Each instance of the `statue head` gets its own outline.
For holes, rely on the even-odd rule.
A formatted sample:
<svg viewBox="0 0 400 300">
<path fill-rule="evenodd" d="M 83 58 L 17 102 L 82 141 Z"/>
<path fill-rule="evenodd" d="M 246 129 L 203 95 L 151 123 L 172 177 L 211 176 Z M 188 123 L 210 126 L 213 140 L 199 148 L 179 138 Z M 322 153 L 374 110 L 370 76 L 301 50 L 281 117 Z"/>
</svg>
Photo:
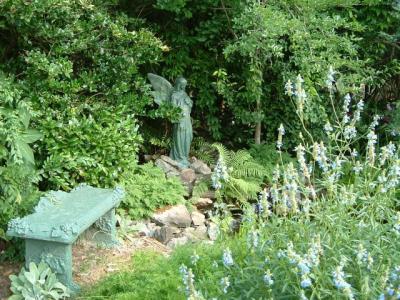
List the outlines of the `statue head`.
<svg viewBox="0 0 400 300">
<path fill-rule="evenodd" d="M 178 90 L 183 90 L 185 89 L 187 84 L 187 80 L 184 77 L 180 76 L 176 79 L 175 84 L 175 88 Z"/>
</svg>

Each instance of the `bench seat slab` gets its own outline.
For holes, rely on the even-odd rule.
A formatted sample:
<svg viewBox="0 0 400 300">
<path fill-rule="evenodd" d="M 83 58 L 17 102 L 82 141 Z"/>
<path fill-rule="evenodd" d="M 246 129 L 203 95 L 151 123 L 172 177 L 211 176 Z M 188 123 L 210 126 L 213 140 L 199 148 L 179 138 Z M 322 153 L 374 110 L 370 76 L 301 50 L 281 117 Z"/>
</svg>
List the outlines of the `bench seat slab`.
<svg viewBox="0 0 400 300">
<path fill-rule="evenodd" d="M 68 193 L 60 191 L 50 193 L 40 199 L 39 203 L 36 207 L 34 213 L 24 217 L 11 220 L 8 227 L 7 235 L 18 237 L 59 242 L 68 244 L 72 244 L 80 234 L 98 220 L 106 213 L 118 206 L 124 192 L 118 188 L 113 190 L 109 189 L 95 188 L 84 185 L 75 189 Z"/>
</svg>

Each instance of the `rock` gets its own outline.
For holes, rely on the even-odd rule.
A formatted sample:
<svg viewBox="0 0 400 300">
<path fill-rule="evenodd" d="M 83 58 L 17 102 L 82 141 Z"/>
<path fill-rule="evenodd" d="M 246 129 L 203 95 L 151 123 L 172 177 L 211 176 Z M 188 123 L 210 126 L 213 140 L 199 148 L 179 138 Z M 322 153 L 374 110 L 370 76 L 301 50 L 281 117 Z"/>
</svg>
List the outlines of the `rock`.
<svg viewBox="0 0 400 300">
<path fill-rule="evenodd" d="M 195 229 L 194 227 L 190 227 L 183 229 L 182 234 L 182 236 L 188 236 L 186 237 L 190 238 L 194 235 Z"/>
<path fill-rule="evenodd" d="M 140 236 L 150 236 L 150 230 L 148 226 L 149 225 L 144 222 L 136 222 L 135 226 L 134 224 L 133 226 Z"/>
<path fill-rule="evenodd" d="M 164 244 L 167 244 L 173 237 L 174 239 L 175 234 L 180 233 L 180 231 L 178 228 L 174 227 L 167 226 L 163 226 L 155 231 L 154 238 L 158 240 L 160 242 Z"/>
<path fill-rule="evenodd" d="M 197 226 L 204 225 L 205 219 L 205 215 L 197 211 L 193 211 L 191 214 L 192 221 L 194 226 Z"/>
<path fill-rule="evenodd" d="M 205 192 L 200 196 L 203 198 L 208 198 L 212 200 L 215 200 L 216 198 L 215 191 L 210 191 L 210 190 Z"/>
<path fill-rule="evenodd" d="M 181 236 L 183 237 L 173 238 L 167 243 L 167 247 L 174 248 L 178 246 L 186 244 L 189 240 L 186 236 Z"/>
<path fill-rule="evenodd" d="M 170 171 L 166 173 L 167 178 L 174 177 L 179 177 L 180 175 L 179 171 L 172 171 L 174 170 Z"/>
<path fill-rule="evenodd" d="M 197 241 L 206 240 L 208 239 L 207 232 L 207 227 L 204 225 L 202 225 L 195 228 L 191 227 L 187 228 L 185 228 L 182 233 L 184 237 L 185 236 L 191 241 Z"/>
<path fill-rule="evenodd" d="M 159 225 L 163 226 L 167 225 L 169 226 L 173 226 L 181 228 L 189 227 L 192 221 L 190 214 L 185 205 L 176 205 L 165 209 L 167 210 L 157 212 L 152 215 L 152 220 Z"/>
<path fill-rule="evenodd" d="M 192 194 L 194 183 L 196 180 L 196 175 L 194 171 L 194 170 L 187 168 L 189 169 L 185 169 L 181 170 L 180 174 L 180 178 L 182 182 L 182 183 L 185 187 L 188 195 L 190 196 Z"/>
<path fill-rule="evenodd" d="M 145 154 L 144 157 L 145 162 L 148 162 L 152 160 L 153 156 L 151 155 Z"/>
<path fill-rule="evenodd" d="M 196 182 L 205 181 L 210 181 L 211 179 L 212 174 L 205 175 L 196 173 Z"/>
<path fill-rule="evenodd" d="M 179 165 L 178 162 L 167 156 L 163 155 L 161 155 L 160 158 L 162 160 L 170 165 L 179 169 Z"/>
<path fill-rule="evenodd" d="M 219 229 L 217 224 L 210 222 L 208 226 L 207 232 L 210 239 L 211 240 L 215 241 L 218 238 L 219 234 Z"/>
<path fill-rule="evenodd" d="M 155 161 L 155 165 L 162 169 L 166 174 L 171 173 L 175 173 L 179 174 L 179 171 L 174 167 L 169 164 L 163 160 L 162 159 L 158 159 Z"/>
<path fill-rule="evenodd" d="M 204 240 L 208 239 L 207 231 L 207 227 L 205 225 L 201 225 L 197 227 L 196 227 L 194 232 L 196 236 L 197 237 L 202 240 Z"/>
<path fill-rule="evenodd" d="M 195 160 L 190 166 L 196 173 L 204 175 L 208 175 L 211 174 L 212 171 L 211 170 L 208 166 L 207 164 L 200 160 Z"/>
<path fill-rule="evenodd" d="M 156 225 L 156 224 L 151 222 L 147 224 L 148 232 L 147 236 L 152 237 L 156 236 L 155 235 L 157 230 L 161 229 L 161 227 Z"/>
<path fill-rule="evenodd" d="M 180 177 L 183 183 L 186 184 L 192 184 L 196 180 L 196 176 L 194 170 L 189 168 L 181 170 Z"/>
<path fill-rule="evenodd" d="M 197 208 L 198 209 L 204 209 L 209 208 L 213 205 L 213 201 L 209 198 L 196 198 L 198 199 L 193 199 L 192 202 Z"/>
</svg>

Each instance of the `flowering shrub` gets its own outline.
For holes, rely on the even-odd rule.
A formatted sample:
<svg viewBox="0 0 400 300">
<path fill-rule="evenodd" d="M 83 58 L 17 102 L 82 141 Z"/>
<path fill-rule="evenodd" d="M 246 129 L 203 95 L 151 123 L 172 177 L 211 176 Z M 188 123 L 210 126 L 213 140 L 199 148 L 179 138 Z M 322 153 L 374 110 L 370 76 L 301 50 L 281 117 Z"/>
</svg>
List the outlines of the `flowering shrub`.
<svg viewBox="0 0 400 300">
<path fill-rule="evenodd" d="M 378 299 L 397 299 L 400 295 L 398 280 L 400 258 L 397 250 L 400 245 L 399 234 L 400 214 L 396 212 L 398 187 L 400 182 L 400 160 L 394 143 L 378 146 L 378 137 L 375 130 L 379 123 L 379 116 L 375 116 L 366 133 L 358 126 L 364 106 L 360 91 L 355 90 L 343 96 L 343 104 L 340 110 L 332 105 L 333 118 L 325 124 L 326 139 L 315 141 L 303 123 L 303 111 L 310 100 L 303 86 L 303 79 L 299 75 L 293 84 L 289 81 L 286 85 L 286 93 L 293 98 L 297 113 L 303 125 L 300 144 L 295 148 L 297 162 L 276 166 L 270 187 L 261 192 L 255 208 L 248 206 L 240 234 L 230 241 L 229 237 L 222 237 L 222 243 L 217 245 L 221 257 L 214 257 L 215 261 L 207 270 L 198 268 L 203 258 L 200 254 L 196 265 L 189 263 L 182 266 L 191 274 L 190 289 L 187 280 L 183 282 L 187 290 L 196 291 L 188 295 L 188 299 L 235 299 L 241 297 L 257 299 L 273 299 L 285 296 L 301 299 Z M 341 97 L 335 86 L 336 73 L 331 68 L 326 82 L 332 104 Z M 281 152 L 285 131 L 282 125 L 278 131 L 277 151 Z M 366 149 L 357 149 L 357 145 L 364 145 Z M 224 165 L 220 157 L 219 165 Z"/>
<path fill-rule="evenodd" d="M 154 299 L 163 295 L 165 299 L 380 299 L 397 299 L 400 295 L 400 258 L 398 251 L 400 244 L 400 214 L 397 210 L 400 169 L 397 147 L 392 143 L 382 146 L 378 145 L 379 138 L 374 131 L 380 118 L 376 117 L 365 133 L 357 124 L 362 115 L 363 103 L 356 91 L 343 96 L 343 106 L 339 112 L 333 104 L 333 118 L 325 125 L 326 135 L 325 140 L 315 141 L 304 125 L 301 145 L 296 146 L 296 162 L 284 163 L 276 167 L 271 184 L 260 193 L 257 205 L 244 205 L 245 212 L 239 233 L 232 236 L 228 226 L 221 226 L 219 240 L 212 246 L 205 244 L 194 246 L 185 246 L 175 251 L 170 258 L 159 260 L 140 273 L 130 273 L 126 280 L 119 275 L 110 280 L 113 284 L 102 283 L 91 295 L 113 296 L 116 300 L 133 295 L 139 297 L 138 285 L 132 285 L 132 281 L 143 283 L 143 278 L 159 278 L 152 285 L 151 294 L 140 294 L 141 298 Z M 298 77 L 294 85 L 286 84 L 287 91 L 293 98 L 300 120 L 302 116 L 302 110 L 311 100 L 303 88 L 302 78 Z M 327 83 L 332 104 L 339 96 L 334 83 L 337 74 L 331 69 Z M 175 294 L 167 297 L 163 284 L 166 280 L 170 287 L 182 288 L 180 297 Z M 283 126 L 278 133 L 278 152 L 285 142 Z M 218 165 L 223 172 L 223 155 Z M 235 172 L 227 166 L 229 175 Z M 365 144 L 365 149 L 357 146 Z M 226 219 L 220 222 L 226 225 Z M 172 283 L 171 278 L 178 281 Z"/>
</svg>

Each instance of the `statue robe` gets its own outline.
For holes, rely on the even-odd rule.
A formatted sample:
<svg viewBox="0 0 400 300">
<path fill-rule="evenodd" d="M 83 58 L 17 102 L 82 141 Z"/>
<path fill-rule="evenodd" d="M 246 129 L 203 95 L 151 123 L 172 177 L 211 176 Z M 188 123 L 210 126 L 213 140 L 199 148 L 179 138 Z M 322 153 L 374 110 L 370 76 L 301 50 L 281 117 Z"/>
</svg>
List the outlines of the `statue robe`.
<svg viewBox="0 0 400 300">
<path fill-rule="evenodd" d="M 173 132 L 172 145 L 170 153 L 170 157 L 179 163 L 182 168 L 185 168 L 189 166 L 188 158 L 189 158 L 190 145 L 192 141 L 193 137 L 193 133 L 191 120 L 190 116 L 191 110 L 193 104 L 190 98 L 185 91 L 174 91 L 171 96 L 171 101 L 173 105 L 181 108 L 182 112 L 182 117 L 179 122 L 173 124 Z"/>
</svg>

